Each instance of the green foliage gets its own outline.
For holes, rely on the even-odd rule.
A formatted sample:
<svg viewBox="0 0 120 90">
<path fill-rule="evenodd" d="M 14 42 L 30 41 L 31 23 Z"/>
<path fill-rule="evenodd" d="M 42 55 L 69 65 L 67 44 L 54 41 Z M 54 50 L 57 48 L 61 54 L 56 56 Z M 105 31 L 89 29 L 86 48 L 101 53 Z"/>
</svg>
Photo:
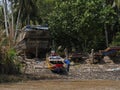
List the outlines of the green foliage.
<svg viewBox="0 0 120 90">
<path fill-rule="evenodd" d="M 14 49 L 9 46 L 9 42 L 8 41 L 10 40 L 6 40 L 8 39 L 4 37 L 4 32 L 3 34 L 1 30 L 2 35 L 0 35 L 0 74 L 15 74 L 20 73 L 20 67 L 21 69 L 20 65 L 21 67 L 20 62 L 17 61 L 16 53 Z"/>
<path fill-rule="evenodd" d="M 8 58 L 11 60 L 14 60 L 16 56 L 16 53 L 14 49 L 9 49 L 7 53 L 8 54 Z"/>
<path fill-rule="evenodd" d="M 2 49 L 1 50 L 0 52 L 3 52 L 1 53 L 0 54 L 1 55 L 0 59 L 1 57 L 0 62 L 0 73 L 3 74 L 15 74 L 19 73 L 21 66 L 20 68 L 20 64 L 16 59 L 16 54 L 15 50 L 11 49 L 0 48 Z"/>
<path fill-rule="evenodd" d="M 20 22 L 22 25 L 23 26 L 24 26 L 28 24 L 36 24 L 47 23 L 48 21 L 48 15 L 52 10 L 54 6 L 55 0 L 8 0 L 13 3 L 13 11 L 15 18 L 15 23 L 16 21 L 17 20 L 19 11 L 20 11 L 20 15 L 19 19 L 20 17 Z"/>
<path fill-rule="evenodd" d="M 51 31 L 52 38 L 54 39 L 57 45 L 61 45 L 65 47 L 73 47 L 78 48 L 83 51 L 86 49 L 86 50 L 90 50 L 92 48 L 96 49 L 100 49 L 102 47 L 98 48 L 98 45 L 101 46 L 105 47 L 105 36 L 103 32 L 104 32 L 104 23 L 108 23 L 110 26 L 114 21 L 115 23 L 114 17 L 115 19 L 116 14 L 114 11 L 114 10 L 110 5 L 106 5 L 105 0 L 69 0 L 67 1 L 61 2 L 57 2 L 53 12 L 50 15 L 49 19 L 49 23 Z"/>
<path fill-rule="evenodd" d="M 111 44 L 111 46 L 120 46 L 120 33 L 119 31 L 113 40 Z"/>
<path fill-rule="evenodd" d="M 43 25 L 44 24 L 48 23 L 48 17 L 49 13 L 51 13 L 52 12 L 55 5 L 55 1 L 57 0 L 37 0 L 36 4 L 38 8 L 40 17 L 41 17 L 42 21 Z"/>
<path fill-rule="evenodd" d="M 112 7 L 111 4 L 106 3 L 106 0 L 8 0 L 12 3 L 13 7 L 14 22 L 16 23 L 16 19 L 17 21 L 19 11 L 21 11 L 20 14 L 20 20 L 18 20 L 19 25 L 23 26 L 27 24 L 38 24 L 43 23 L 45 24 L 49 22 L 49 24 L 51 32 L 52 39 L 54 39 L 56 43 L 55 42 L 56 47 L 60 45 L 61 45 L 64 47 L 72 48 L 73 47 L 77 49 L 79 48 L 82 51 L 88 51 L 92 48 L 96 49 L 94 50 L 103 49 L 105 46 L 105 41 L 104 26 L 106 23 L 107 27 L 108 35 L 110 40 L 115 35 L 117 30 L 111 30 L 112 24 L 115 29 L 117 24 L 115 24 L 119 22 L 119 14 L 118 17 L 114 10 L 115 8 Z M 1 16 L 0 21 L 3 17 L 2 8 L 0 8 L 0 18 Z M 119 8 L 119 0 L 115 0 L 114 4 L 115 3 Z M 108 0 L 107 0 L 107 1 L 111 2 Z M 118 10 L 115 11 L 118 12 Z M 111 43 L 111 41 L 108 42 Z"/>
<path fill-rule="evenodd" d="M 41 19 L 38 7 L 37 6 L 37 1 L 39 0 L 9 0 L 12 4 L 13 2 L 12 6 L 13 4 L 12 8 L 13 6 L 13 12 L 15 19 L 14 17 L 14 22 L 16 22 L 18 18 L 20 19 L 19 22 L 21 26 L 22 27 L 29 24 L 37 24 L 42 22 Z M 20 12 L 20 16 L 19 13 L 19 11 Z M 19 18 L 18 16 L 19 15 Z"/>
</svg>

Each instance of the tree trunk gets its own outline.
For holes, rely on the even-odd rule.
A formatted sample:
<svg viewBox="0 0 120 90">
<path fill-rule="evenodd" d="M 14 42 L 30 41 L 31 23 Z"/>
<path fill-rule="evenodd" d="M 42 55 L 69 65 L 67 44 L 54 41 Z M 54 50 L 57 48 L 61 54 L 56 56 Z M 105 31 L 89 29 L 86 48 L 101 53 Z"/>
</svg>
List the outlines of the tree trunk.
<svg viewBox="0 0 120 90">
<path fill-rule="evenodd" d="M 11 1 L 11 21 L 9 26 L 10 32 L 9 37 L 10 41 L 10 45 L 14 46 L 13 45 L 14 35 L 14 23 L 13 10 L 13 6 L 12 5 L 13 3 Z"/>
<path fill-rule="evenodd" d="M 21 12 L 21 8 L 20 7 L 18 14 L 17 19 L 15 32 L 14 43 L 16 42 L 17 35 L 18 31 L 18 27 L 20 16 Z"/>
<path fill-rule="evenodd" d="M 13 10 L 13 5 L 12 7 L 13 3 L 11 3 L 11 8 L 12 20 L 12 38 L 14 38 L 14 23 Z"/>
<path fill-rule="evenodd" d="M 108 35 L 106 23 L 104 25 L 105 33 L 106 43 L 106 47 L 108 47 Z"/>
<path fill-rule="evenodd" d="M 6 0 L 2 0 L 3 4 L 4 15 L 5 25 L 6 36 L 8 37 L 9 35 L 8 31 L 8 27 L 7 16 L 7 4 Z"/>
</svg>

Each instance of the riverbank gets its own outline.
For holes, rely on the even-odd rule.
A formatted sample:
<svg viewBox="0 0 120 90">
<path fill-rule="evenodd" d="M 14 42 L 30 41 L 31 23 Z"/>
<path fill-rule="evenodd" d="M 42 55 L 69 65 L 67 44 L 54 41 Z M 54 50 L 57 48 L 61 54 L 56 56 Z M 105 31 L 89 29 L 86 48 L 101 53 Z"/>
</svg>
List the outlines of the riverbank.
<svg viewBox="0 0 120 90">
<path fill-rule="evenodd" d="M 18 82 L 23 80 L 27 80 L 25 77 L 24 79 L 22 75 L 7 75 L 3 74 L 1 75 L 0 76 L 0 83 L 5 83 Z"/>
<path fill-rule="evenodd" d="M 38 63 L 38 65 L 35 64 L 35 69 L 34 67 L 33 69 L 34 65 L 30 68 L 31 67 L 26 68 L 26 70 L 24 74 L 14 75 L 0 75 L 0 83 L 13 82 L 27 81 L 32 80 L 120 80 L 120 65 L 118 64 L 104 64 L 100 65 L 96 64 L 95 66 L 95 64 L 91 65 L 87 64 L 82 64 L 70 66 L 70 70 L 68 74 L 57 74 L 52 72 L 48 69 L 44 67 L 36 67 L 42 64 Z"/>
</svg>

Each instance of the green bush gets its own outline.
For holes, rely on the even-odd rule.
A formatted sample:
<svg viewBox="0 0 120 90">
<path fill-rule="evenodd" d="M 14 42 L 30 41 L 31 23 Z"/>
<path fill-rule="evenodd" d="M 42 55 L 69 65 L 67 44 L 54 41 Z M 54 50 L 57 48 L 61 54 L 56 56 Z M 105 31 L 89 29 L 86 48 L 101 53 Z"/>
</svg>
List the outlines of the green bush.
<svg viewBox="0 0 120 90">
<path fill-rule="evenodd" d="M 0 73 L 3 74 L 18 74 L 20 71 L 20 66 L 21 66 L 19 62 L 18 63 L 16 56 L 17 58 L 15 50 L 10 48 L 11 49 L 5 49 L 4 52 L 0 51 L 2 52 L 1 55 L 2 56 L 0 62 Z"/>
<path fill-rule="evenodd" d="M 9 40 L 5 38 L 3 39 L 4 36 L 1 36 L 0 34 L 0 37 L 1 38 L 3 38 L 1 40 L 0 38 L 0 69 L 0 74 L 16 74 L 20 73 L 20 65 L 21 67 L 20 62 L 18 62 L 16 52 L 11 46 L 10 48 L 9 41 Z"/>
</svg>

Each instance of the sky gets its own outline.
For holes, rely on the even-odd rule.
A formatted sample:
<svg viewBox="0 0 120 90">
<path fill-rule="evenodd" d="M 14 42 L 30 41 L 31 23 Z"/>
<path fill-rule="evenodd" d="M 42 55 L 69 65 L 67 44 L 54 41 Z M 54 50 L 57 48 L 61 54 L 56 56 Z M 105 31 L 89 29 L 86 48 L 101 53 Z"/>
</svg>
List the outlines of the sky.
<svg viewBox="0 0 120 90">
<path fill-rule="evenodd" d="M 0 6 L 2 3 L 2 1 L 0 0 Z"/>
<path fill-rule="evenodd" d="M 10 8 L 10 3 L 7 3 L 7 8 L 9 12 L 11 11 Z M 0 0 L 0 5 L 2 5 L 2 0 Z M 7 0 L 7 1 L 8 1 L 9 0 Z"/>
</svg>

